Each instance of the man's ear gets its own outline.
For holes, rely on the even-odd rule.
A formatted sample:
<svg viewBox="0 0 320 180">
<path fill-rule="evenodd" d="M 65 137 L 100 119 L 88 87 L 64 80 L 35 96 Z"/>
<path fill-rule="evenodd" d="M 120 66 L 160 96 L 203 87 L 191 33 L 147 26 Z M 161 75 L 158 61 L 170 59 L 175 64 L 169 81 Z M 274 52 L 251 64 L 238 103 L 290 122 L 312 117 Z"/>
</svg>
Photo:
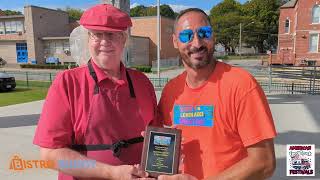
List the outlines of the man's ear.
<svg viewBox="0 0 320 180">
<path fill-rule="evenodd" d="M 178 39 L 176 35 L 174 34 L 172 34 L 173 40 L 173 42 L 174 48 L 178 49 Z"/>
</svg>

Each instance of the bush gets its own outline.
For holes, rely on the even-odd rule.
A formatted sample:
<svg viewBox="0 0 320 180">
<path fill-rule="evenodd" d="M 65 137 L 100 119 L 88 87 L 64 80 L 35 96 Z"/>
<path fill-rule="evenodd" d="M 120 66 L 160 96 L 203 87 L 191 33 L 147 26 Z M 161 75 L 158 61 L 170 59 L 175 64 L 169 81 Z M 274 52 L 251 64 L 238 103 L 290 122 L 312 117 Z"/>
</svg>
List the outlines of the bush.
<svg viewBox="0 0 320 180">
<path fill-rule="evenodd" d="M 224 55 L 226 56 L 216 56 L 216 59 L 227 60 L 229 59 L 228 55 Z"/>
<path fill-rule="evenodd" d="M 74 68 L 79 66 L 75 65 L 62 65 L 48 64 L 20 64 L 20 67 L 23 68 L 27 68 L 42 69 L 68 69 L 69 67 L 70 66 L 70 68 Z"/>
<path fill-rule="evenodd" d="M 151 70 L 151 66 L 136 66 L 132 67 L 132 68 L 142 72 L 148 73 L 153 72 Z"/>
</svg>

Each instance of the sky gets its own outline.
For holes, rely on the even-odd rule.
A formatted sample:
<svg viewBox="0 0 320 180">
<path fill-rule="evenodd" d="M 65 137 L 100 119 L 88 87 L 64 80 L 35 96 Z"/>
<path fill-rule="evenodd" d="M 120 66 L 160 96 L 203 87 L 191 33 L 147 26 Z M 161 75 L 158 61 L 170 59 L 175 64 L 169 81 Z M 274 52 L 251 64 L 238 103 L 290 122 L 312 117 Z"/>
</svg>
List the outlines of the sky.
<svg viewBox="0 0 320 180">
<path fill-rule="evenodd" d="M 100 2 L 100 0 L 0 0 L 0 9 L 17 10 L 23 12 L 23 7 L 26 5 L 33 5 L 38 6 L 55 9 L 60 8 L 64 8 L 68 6 L 74 8 L 79 8 L 84 10 Z M 209 12 L 212 7 L 217 4 L 223 0 L 160 0 L 160 4 L 168 4 L 175 12 L 179 12 L 181 10 L 191 7 L 195 7 L 200 8 L 208 12 Z M 130 0 L 130 7 L 134 7 L 138 5 L 143 5 L 147 6 L 156 5 L 157 0 Z M 237 0 L 242 4 L 248 0 Z"/>
</svg>

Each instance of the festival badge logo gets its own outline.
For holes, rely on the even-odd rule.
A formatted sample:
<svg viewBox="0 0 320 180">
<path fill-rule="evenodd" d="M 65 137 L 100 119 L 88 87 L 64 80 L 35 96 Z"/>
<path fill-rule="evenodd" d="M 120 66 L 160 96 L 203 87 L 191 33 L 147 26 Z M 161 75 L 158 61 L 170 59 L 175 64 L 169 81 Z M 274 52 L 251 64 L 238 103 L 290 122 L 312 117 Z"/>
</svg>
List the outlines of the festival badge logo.
<svg viewBox="0 0 320 180">
<path fill-rule="evenodd" d="M 315 145 L 313 144 L 289 144 L 291 145 L 287 145 L 287 176 L 315 176 Z"/>
</svg>

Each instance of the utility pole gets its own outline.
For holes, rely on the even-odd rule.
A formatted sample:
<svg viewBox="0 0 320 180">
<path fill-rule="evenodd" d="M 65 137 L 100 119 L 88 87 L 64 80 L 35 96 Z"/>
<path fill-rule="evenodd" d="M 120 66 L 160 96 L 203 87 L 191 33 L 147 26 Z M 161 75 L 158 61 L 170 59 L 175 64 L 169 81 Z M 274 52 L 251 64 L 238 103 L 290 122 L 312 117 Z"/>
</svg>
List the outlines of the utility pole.
<svg viewBox="0 0 320 180">
<path fill-rule="evenodd" d="M 160 78 L 160 32 L 161 34 L 160 29 L 160 0 L 157 0 L 157 70 L 158 78 Z M 160 82 L 160 79 L 159 80 Z"/>
<path fill-rule="evenodd" d="M 241 44 L 242 38 L 241 40 L 242 36 L 242 23 L 240 23 L 240 30 L 239 37 L 240 35 L 239 40 L 239 52 L 240 60 L 241 60 L 242 46 L 242 42 Z"/>
</svg>

